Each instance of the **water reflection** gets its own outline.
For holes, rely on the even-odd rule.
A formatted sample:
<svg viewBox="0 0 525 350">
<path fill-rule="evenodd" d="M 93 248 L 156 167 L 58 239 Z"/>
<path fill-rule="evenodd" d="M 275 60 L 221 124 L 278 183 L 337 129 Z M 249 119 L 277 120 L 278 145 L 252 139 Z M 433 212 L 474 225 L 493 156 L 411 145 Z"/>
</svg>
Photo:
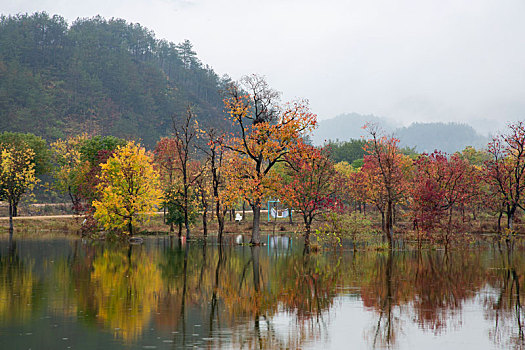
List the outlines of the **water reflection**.
<svg viewBox="0 0 525 350">
<path fill-rule="evenodd" d="M 34 305 L 32 296 L 36 285 L 39 283 L 34 276 L 32 271 L 34 262 L 32 260 L 22 261 L 19 257 L 15 242 L 9 242 L 7 252 L 0 257 L 0 324 L 3 325 L 13 323 L 19 324 L 27 321 L 31 318 L 31 314 L 33 310 L 37 309 L 38 305 Z"/>
<path fill-rule="evenodd" d="M 0 342 L 13 347 L 60 347 L 67 332 L 85 339 L 76 348 L 89 348 L 89 339 L 111 343 L 115 347 L 139 348 L 156 346 L 222 348 L 275 348 L 340 347 L 337 324 L 342 320 L 361 333 L 351 341 L 358 346 L 376 348 L 403 347 L 413 339 L 429 342 L 454 333 L 469 335 L 464 319 L 473 319 L 480 335 L 467 340 L 477 345 L 489 340 L 494 347 L 524 347 L 523 310 L 525 261 L 522 254 L 490 249 L 457 251 L 345 252 L 341 254 L 303 254 L 302 245 L 282 241 L 267 247 L 244 247 L 231 244 L 220 246 L 211 241 L 182 243 L 176 239 L 148 239 L 143 246 L 113 245 L 67 240 L 3 242 L 0 251 Z M 52 333 L 59 326 L 63 327 L 62 333 Z"/>
<path fill-rule="evenodd" d="M 523 327 L 524 313 L 521 303 L 524 297 L 523 285 L 524 279 L 523 269 L 524 263 L 523 258 L 521 253 L 512 253 L 498 251 L 499 264 L 487 272 L 487 288 L 493 289 L 493 293 L 488 294 L 484 299 L 487 319 L 493 322 L 488 334 L 495 343 L 502 344 L 510 348 L 521 348 L 525 347 L 524 331 Z"/>
</svg>

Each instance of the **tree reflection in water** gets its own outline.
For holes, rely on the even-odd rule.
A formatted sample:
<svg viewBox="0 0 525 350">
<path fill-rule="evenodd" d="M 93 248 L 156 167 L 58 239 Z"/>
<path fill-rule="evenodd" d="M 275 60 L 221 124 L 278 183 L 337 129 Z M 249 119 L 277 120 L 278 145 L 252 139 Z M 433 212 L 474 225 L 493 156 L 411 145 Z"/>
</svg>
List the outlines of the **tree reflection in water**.
<svg viewBox="0 0 525 350">
<path fill-rule="evenodd" d="M 193 346 L 212 348 L 301 348 L 333 337 L 332 321 L 340 303 L 351 301 L 362 306 L 373 319 L 365 324 L 360 323 L 365 342 L 371 347 L 392 347 L 410 337 L 412 324 L 427 334 L 438 335 L 463 328 L 463 310 L 466 304 L 477 306 L 491 326 L 487 335 L 494 345 L 504 347 L 524 347 L 523 311 L 525 259 L 520 252 L 511 253 L 495 250 L 421 251 L 367 252 L 344 251 L 340 253 L 303 254 L 301 245 L 277 251 L 272 247 L 242 247 L 230 244 L 218 245 L 213 242 L 183 242 L 170 238 L 148 240 L 145 246 L 84 244 L 79 241 L 61 242 L 53 252 L 43 251 L 36 242 L 21 255 L 17 246 L 2 247 L 0 259 L 0 325 L 23 325 L 38 317 L 34 310 L 62 317 L 90 328 L 107 332 L 124 345 L 138 344 L 144 339 L 159 335 L 168 336 L 174 347 Z M 347 314 L 343 317 L 355 323 L 355 315 Z"/>
<path fill-rule="evenodd" d="M 494 289 L 494 293 L 488 293 L 484 300 L 486 311 L 486 317 L 493 322 L 493 326 L 489 331 L 490 338 L 497 344 L 503 344 L 509 348 L 524 348 L 525 344 L 523 319 L 525 315 L 521 302 L 524 297 L 523 285 L 524 279 L 524 270 L 525 266 L 521 252 L 504 251 L 498 250 L 495 257 L 497 262 L 496 267 L 488 270 L 488 288 Z"/>
<path fill-rule="evenodd" d="M 447 326 L 459 327 L 461 323 L 461 312 L 463 304 L 474 297 L 484 284 L 484 270 L 479 253 L 468 253 L 457 252 L 452 259 L 447 253 L 440 251 L 430 252 L 389 252 L 386 257 L 380 253 L 374 260 L 376 264 L 362 265 L 370 269 L 369 273 L 363 272 L 363 276 L 371 276 L 361 285 L 361 297 L 365 306 L 375 310 L 378 314 L 378 321 L 367 334 L 372 344 L 389 347 L 394 344 L 398 335 L 402 330 L 401 319 L 405 316 L 417 323 L 420 328 L 438 335 L 446 331 Z"/>
<path fill-rule="evenodd" d="M 39 283 L 32 272 L 34 264 L 33 261 L 22 261 L 19 256 L 16 243 L 10 239 L 7 254 L 0 255 L 0 324 L 19 323 L 23 323 L 27 321 L 31 318 L 33 312 L 38 305 L 38 298 L 34 305 L 33 294 Z"/>
</svg>

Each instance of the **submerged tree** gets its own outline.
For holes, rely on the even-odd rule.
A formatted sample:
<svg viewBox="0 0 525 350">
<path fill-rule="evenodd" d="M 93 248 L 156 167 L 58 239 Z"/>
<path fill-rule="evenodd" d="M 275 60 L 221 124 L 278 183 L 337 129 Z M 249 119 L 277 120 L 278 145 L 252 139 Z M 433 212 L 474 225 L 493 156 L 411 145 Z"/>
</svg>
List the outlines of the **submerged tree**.
<svg viewBox="0 0 525 350">
<path fill-rule="evenodd" d="M 203 170 L 196 167 L 192 158 L 196 150 L 195 143 L 198 133 L 198 125 L 195 119 L 195 115 L 191 107 L 188 107 L 184 118 L 180 123 L 174 119 L 173 121 L 174 141 L 174 148 L 176 160 L 174 169 L 179 174 L 182 189 L 181 193 L 182 197 L 182 208 L 184 216 L 184 224 L 186 231 L 186 238 L 190 239 L 190 218 L 192 210 L 191 195 L 192 197 L 192 188 L 199 177 L 202 176 Z"/>
<path fill-rule="evenodd" d="M 253 223 L 251 243 L 256 245 L 260 244 L 259 232 L 260 216 L 262 202 L 275 182 L 271 179 L 272 175 L 271 170 L 279 162 L 284 161 L 284 157 L 297 142 L 304 132 L 310 131 L 316 124 L 316 116 L 310 112 L 305 102 L 296 102 L 283 106 L 279 105 L 279 93 L 269 87 L 266 81 L 261 77 L 254 75 L 244 77 L 239 84 L 232 84 L 229 88 L 229 96 L 225 100 L 226 109 L 235 128 L 237 136 L 232 138 L 226 147 L 234 152 L 232 163 L 235 167 L 234 174 L 238 190 L 248 202 L 253 211 Z"/>
<path fill-rule="evenodd" d="M 283 200 L 300 213 L 303 219 L 305 231 L 305 246 L 309 244 L 312 223 L 314 219 L 328 209 L 333 209 L 338 203 L 335 194 L 336 191 L 334 185 L 335 170 L 332 162 L 322 150 L 299 141 L 297 145 L 286 157 L 288 168 L 289 183 L 282 187 L 280 193 Z"/>
<path fill-rule="evenodd" d="M 393 225 L 394 221 L 393 212 L 394 206 L 402 201 L 405 197 L 408 191 L 408 175 L 412 161 L 401 153 L 398 146 L 399 140 L 393 137 L 389 137 L 381 134 L 377 126 L 368 123 L 365 128 L 369 133 L 371 138 L 368 141 L 365 147 L 366 154 L 364 160 L 362 171 L 367 174 L 366 179 L 369 195 L 374 201 L 381 213 L 383 218 L 383 232 L 390 248 L 392 247 L 393 235 Z"/>
<path fill-rule="evenodd" d="M 492 191 L 500 202 L 503 209 L 507 216 L 507 229 L 513 230 L 514 218 L 517 208 L 525 209 L 523 198 L 523 192 L 525 188 L 525 123 L 521 121 L 509 125 L 509 130 L 507 134 L 502 134 L 494 138 L 488 145 L 488 152 L 492 158 L 486 162 L 486 179 L 490 186 Z"/>
<path fill-rule="evenodd" d="M 428 235 L 430 239 L 435 239 L 434 234 L 436 229 L 442 229 L 441 239 L 447 248 L 453 233 L 458 232 L 460 228 L 453 216 L 454 211 L 467 204 L 478 192 L 479 177 L 473 166 L 459 154 L 454 154 L 449 157 L 445 154 L 436 151 L 429 155 L 423 153 L 415 163 L 416 167 L 415 171 L 414 184 L 412 188 L 412 208 L 416 226 Z"/>
</svg>

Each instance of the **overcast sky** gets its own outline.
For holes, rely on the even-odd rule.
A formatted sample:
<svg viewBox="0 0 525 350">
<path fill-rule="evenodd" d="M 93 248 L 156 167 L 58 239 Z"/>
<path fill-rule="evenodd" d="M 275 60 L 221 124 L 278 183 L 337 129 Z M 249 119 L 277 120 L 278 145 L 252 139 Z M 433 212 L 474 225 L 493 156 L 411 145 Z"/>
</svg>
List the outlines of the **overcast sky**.
<svg viewBox="0 0 525 350">
<path fill-rule="evenodd" d="M 139 23 L 153 30 L 157 36 L 177 43 L 189 38 L 203 63 L 211 65 L 220 76 L 225 73 L 236 79 L 245 74 L 256 73 L 266 76 L 271 85 L 282 92 L 285 99 L 307 98 L 320 119 L 330 118 L 342 113 L 353 112 L 389 117 L 405 124 L 414 121 L 465 121 L 479 119 L 507 120 L 524 118 L 525 114 L 525 0 L 439 0 L 435 1 L 415 0 L 354 1 L 308 0 L 0 0 L 0 13 L 7 14 L 41 11 L 64 16 L 70 23 L 78 17 L 91 17 L 98 14 L 107 18 L 116 17 Z"/>
</svg>

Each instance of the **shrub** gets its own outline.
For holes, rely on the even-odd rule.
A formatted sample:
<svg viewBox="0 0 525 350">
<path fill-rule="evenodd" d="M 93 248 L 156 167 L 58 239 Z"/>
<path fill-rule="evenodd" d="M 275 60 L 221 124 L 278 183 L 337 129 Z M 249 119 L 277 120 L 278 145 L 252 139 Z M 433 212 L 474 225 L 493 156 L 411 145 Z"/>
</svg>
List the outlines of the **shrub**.
<svg viewBox="0 0 525 350">
<path fill-rule="evenodd" d="M 362 214 L 355 212 L 348 214 L 340 214 L 336 212 L 324 213 L 324 223 L 314 232 L 314 236 L 318 242 L 324 245 L 333 246 L 331 248 L 342 247 L 344 241 L 349 241 L 353 246 L 355 250 L 359 244 L 368 243 L 376 240 L 381 237 L 372 228 L 372 222 Z"/>
</svg>

